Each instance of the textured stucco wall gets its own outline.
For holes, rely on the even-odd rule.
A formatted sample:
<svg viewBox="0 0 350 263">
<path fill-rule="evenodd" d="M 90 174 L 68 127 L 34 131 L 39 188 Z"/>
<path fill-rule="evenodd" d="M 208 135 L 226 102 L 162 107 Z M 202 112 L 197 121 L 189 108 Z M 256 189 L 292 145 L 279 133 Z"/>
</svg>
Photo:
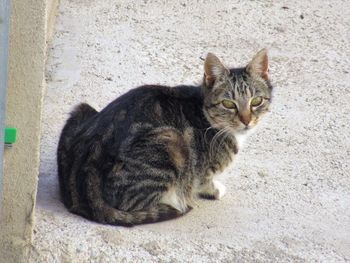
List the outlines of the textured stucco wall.
<svg viewBox="0 0 350 263">
<path fill-rule="evenodd" d="M 46 28 L 46 38 L 47 42 L 51 40 L 54 30 L 54 26 L 56 18 L 57 11 L 59 3 L 59 0 L 46 0 L 46 23 L 47 21 Z"/>
<path fill-rule="evenodd" d="M 30 245 L 34 221 L 34 209 L 36 197 L 39 165 L 40 132 L 41 112 L 42 102 L 45 84 L 44 72 L 46 56 L 46 46 L 47 34 L 53 24 L 53 14 L 48 8 L 53 8 L 57 0 L 13 0 L 11 5 L 9 61 L 9 74 L 6 113 L 6 125 L 17 128 L 18 138 L 14 147 L 5 151 L 4 160 L 4 184 L 0 228 L 0 262 L 26 262 L 27 249 Z"/>
</svg>

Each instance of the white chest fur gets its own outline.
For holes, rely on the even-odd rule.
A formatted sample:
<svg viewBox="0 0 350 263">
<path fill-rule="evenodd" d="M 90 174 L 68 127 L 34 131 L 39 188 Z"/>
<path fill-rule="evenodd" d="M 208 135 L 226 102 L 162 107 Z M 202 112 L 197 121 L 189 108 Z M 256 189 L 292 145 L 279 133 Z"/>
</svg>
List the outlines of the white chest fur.
<svg viewBox="0 0 350 263">
<path fill-rule="evenodd" d="M 248 134 L 246 133 L 236 133 L 235 136 L 238 146 L 239 149 L 241 149 L 245 141 L 248 136 Z"/>
<path fill-rule="evenodd" d="M 246 139 L 250 135 L 254 132 L 255 128 L 251 128 L 253 129 L 246 130 L 248 131 L 238 132 L 234 134 L 238 145 L 239 150 L 240 148 L 241 150 Z"/>
</svg>

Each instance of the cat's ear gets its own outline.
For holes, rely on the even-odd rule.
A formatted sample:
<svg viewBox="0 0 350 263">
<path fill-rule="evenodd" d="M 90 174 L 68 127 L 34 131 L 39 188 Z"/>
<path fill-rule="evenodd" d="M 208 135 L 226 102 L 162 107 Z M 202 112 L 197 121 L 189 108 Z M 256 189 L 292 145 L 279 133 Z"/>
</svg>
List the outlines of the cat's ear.
<svg viewBox="0 0 350 263">
<path fill-rule="evenodd" d="M 249 74 L 259 76 L 266 80 L 270 79 L 269 78 L 268 73 L 268 53 L 266 48 L 260 50 L 253 58 L 246 68 Z"/>
<path fill-rule="evenodd" d="M 211 86 L 217 78 L 219 78 L 225 75 L 225 74 L 229 74 L 229 71 L 213 53 L 208 53 L 204 63 L 205 81 L 207 86 Z"/>
</svg>

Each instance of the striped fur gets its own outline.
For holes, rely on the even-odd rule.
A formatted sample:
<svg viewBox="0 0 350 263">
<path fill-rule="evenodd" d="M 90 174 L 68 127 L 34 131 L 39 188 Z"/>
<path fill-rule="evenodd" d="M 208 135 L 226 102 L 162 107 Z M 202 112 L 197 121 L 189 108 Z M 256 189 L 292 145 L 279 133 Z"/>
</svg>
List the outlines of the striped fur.
<svg viewBox="0 0 350 263">
<path fill-rule="evenodd" d="M 58 171 L 61 194 L 65 206 L 72 212 L 101 223 L 129 226 L 137 224 L 152 223 L 179 217 L 191 209 L 196 196 L 212 199 L 220 199 L 225 191 L 224 186 L 213 178 L 232 162 L 238 151 L 237 138 L 245 134 L 247 130 L 255 126 L 263 114 L 268 111 L 271 100 L 272 87 L 268 79 L 266 66 L 267 56 L 264 51 L 257 54 L 246 68 L 227 69 L 213 54 L 209 54 L 205 62 L 205 74 L 202 86 L 182 86 L 170 87 L 153 85 L 136 88 L 116 99 L 99 113 L 87 104 L 81 104 L 75 108 L 62 131 L 57 152 Z M 258 107 L 248 106 L 254 96 L 264 96 L 264 103 Z M 234 101 L 237 107 L 233 109 L 226 109 L 221 103 L 225 98 Z M 248 125 L 241 123 L 245 122 L 250 121 Z"/>
</svg>

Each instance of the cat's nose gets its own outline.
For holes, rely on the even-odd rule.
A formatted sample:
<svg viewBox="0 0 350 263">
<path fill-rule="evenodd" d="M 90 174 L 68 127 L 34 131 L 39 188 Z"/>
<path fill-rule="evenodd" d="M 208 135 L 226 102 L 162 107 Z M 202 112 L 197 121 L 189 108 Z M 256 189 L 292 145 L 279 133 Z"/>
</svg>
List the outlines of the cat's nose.
<svg viewBox="0 0 350 263">
<path fill-rule="evenodd" d="M 242 123 L 247 126 L 248 126 L 251 121 L 251 114 L 249 113 L 243 112 L 245 113 L 239 114 L 239 118 Z"/>
</svg>

